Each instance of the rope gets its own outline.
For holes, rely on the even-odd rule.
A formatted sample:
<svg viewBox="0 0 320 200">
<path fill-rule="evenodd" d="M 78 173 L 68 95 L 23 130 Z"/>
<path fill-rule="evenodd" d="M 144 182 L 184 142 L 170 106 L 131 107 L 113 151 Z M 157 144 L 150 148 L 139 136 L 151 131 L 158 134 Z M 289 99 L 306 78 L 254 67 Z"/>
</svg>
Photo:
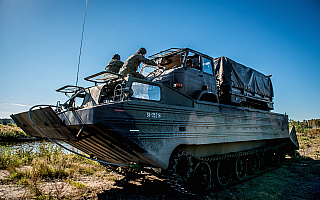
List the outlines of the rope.
<svg viewBox="0 0 320 200">
<path fill-rule="evenodd" d="M 78 64 L 77 76 L 76 83 L 76 89 L 78 86 L 78 81 L 79 73 L 80 65 L 80 61 L 82 49 L 83 37 L 85 25 L 86 14 L 87 8 L 87 1 L 89 0 L 86 0 L 86 3 L 85 12 L 83 25 L 82 34 L 80 48 L 80 50 Z"/>
<path fill-rule="evenodd" d="M 47 135 L 36 125 L 31 116 L 31 111 L 36 107 L 46 106 L 47 107 L 56 107 L 58 106 L 50 105 L 36 105 L 32 107 L 29 110 L 28 114 L 31 121 L 36 128 L 47 138 L 52 142 L 56 144 L 62 148 L 70 152 L 90 160 L 100 162 L 98 163 L 103 163 L 108 165 L 125 166 L 133 167 L 136 165 L 130 165 L 122 164 L 112 163 L 101 160 L 96 159 L 88 157 L 79 153 L 67 148 L 54 140 Z"/>
</svg>

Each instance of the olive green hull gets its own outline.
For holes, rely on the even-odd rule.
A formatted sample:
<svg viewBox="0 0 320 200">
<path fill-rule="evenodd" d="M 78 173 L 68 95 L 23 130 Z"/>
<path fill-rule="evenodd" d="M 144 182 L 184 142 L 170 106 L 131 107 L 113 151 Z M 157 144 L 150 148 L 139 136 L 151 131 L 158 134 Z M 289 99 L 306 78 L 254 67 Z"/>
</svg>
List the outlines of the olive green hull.
<svg viewBox="0 0 320 200">
<path fill-rule="evenodd" d="M 101 160 L 117 164 L 140 164 L 145 166 L 158 167 L 166 169 L 168 167 L 171 154 L 177 148 L 183 149 L 196 156 L 203 157 L 215 154 L 222 154 L 252 149 L 266 145 L 275 145 L 289 139 L 288 126 L 288 119 L 286 115 L 277 114 L 269 112 L 246 108 L 242 108 L 206 102 L 195 101 L 192 107 L 161 104 L 157 102 L 138 100 L 132 100 L 119 103 L 105 104 L 61 113 L 57 116 L 50 107 L 32 111 L 31 115 L 38 126 L 49 137 L 53 139 L 62 139 L 91 156 Z M 32 136 L 46 137 L 33 126 L 26 112 L 11 116 L 26 133 Z"/>
<path fill-rule="evenodd" d="M 220 105 L 212 103 L 196 102 L 193 108 L 180 106 L 171 106 L 149 101 L 140 101 L 134 100 L 116 104 L 108 104 L 61 114 L 60 117 L 63 121 L 74 120 L 67 126 L 77 132 L 84 126 L 84 128 L 76 140 L 69 141 L 70 144 L 83 151 L 100 159 L 110 162 L 122 164 L 138 163 L 155 167 L 167 168 L 171 154 L 177 148 L 182 148 L 192 154 L 200 157 L 252 149 L 266 145 L 275 145 L 279 142 L 289 138 L 287 116 L 263 111 L 259 111 L 251 109 Z M 75 115 L 80 116 L 86 116 L 80 121 L 74 121 Z M 84 125 L 81 124 L 85 121 Z"/>
</svg>

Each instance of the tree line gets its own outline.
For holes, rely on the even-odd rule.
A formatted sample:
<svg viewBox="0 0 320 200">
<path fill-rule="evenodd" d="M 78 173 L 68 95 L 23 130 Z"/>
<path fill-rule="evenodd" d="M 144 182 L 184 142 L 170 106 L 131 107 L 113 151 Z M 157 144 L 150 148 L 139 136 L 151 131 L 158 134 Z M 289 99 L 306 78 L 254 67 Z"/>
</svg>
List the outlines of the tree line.
<svg viewBox="0 0 320 200">
<path fill-rule="evenodd" d="M 306 133 L 311 131 L 313 129 L 320 129 L 320 119 L 303 120 L 302 122 L 293 120 L 294 119 L 290 119 L 289 121 L 289 125 L 290 129 L 294 124 L 296 131 L 297 132 L 302 133 Z"/>
</svg>

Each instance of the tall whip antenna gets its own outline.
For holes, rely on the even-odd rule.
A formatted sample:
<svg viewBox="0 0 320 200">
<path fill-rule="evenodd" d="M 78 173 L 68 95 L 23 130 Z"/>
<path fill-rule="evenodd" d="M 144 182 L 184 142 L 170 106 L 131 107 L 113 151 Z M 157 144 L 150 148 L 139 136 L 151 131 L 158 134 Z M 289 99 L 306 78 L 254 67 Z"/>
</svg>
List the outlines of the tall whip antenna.
<svg viewBox="0 0 320 200">
<path fill-rule="evenodd" d="M 86 3 L 85 12 L 83 25 L 82 34 L 81 41 L 80 50 L 78 64 L 77 76 L 76 83 L 76 88 L 78 88 L 78 81 L 79 73 L 80 63 L 81 53 L 82 47 L 83 37 L 85 25 L 86 14 L 87 8 L 87 1 L 89 0 L 86 0 Z"/>
</svg>

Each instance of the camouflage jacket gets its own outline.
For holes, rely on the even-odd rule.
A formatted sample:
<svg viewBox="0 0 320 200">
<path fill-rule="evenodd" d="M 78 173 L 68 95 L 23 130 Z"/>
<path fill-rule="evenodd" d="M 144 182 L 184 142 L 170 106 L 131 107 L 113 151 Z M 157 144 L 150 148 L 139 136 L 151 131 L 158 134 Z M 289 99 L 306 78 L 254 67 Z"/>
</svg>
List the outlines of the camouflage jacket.
<svg viewBox="0 0 320 200">
<path fill-rule="evenodd" d="M 141 62 L 142 62 L 149 65 L 156 66 L 158 64 L 153 61 L 146 58 L 141 54 L 136 53 L 134 54 L 128 58 L 122 67 L 120 71 L 120 74 L 124 75 L 122 76 L 127 76 L 127 74 L 132 74 L 136 72 Z"/>
<path fill-rule="evenodd" d="M 120 68 L 123 66 L 123 62 L 119 60 L 115 59 L 112 59 L 106 67 L 105 70 L 107 71 L 116 72 L 114 73 L 119 73 Z"/>
</svg>

